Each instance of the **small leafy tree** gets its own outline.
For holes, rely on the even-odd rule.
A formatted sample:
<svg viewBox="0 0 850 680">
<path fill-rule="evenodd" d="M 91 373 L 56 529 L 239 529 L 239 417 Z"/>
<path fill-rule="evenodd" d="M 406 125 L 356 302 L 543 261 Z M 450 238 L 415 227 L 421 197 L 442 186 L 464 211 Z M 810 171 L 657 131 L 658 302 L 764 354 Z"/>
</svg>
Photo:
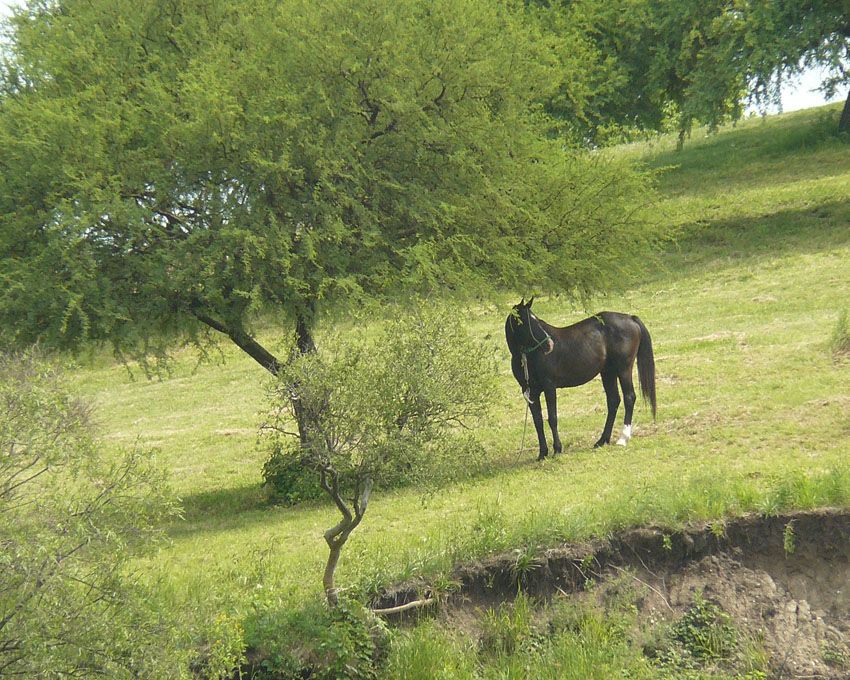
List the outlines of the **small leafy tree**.
<svg viewBox="0 0 850 680">
<path fill-rule="evenodd" d="M 457 456 L 475 451 L 475 445 L 466 428 L 469 422 L 485 414 L 494 377 L 493 354 L 481 342 L 473 341 L 453 317 L 433 312 L 421 312 L 414 316 L 404 315 L 369 335 L 343 338 L 329 351 L 303 355 L 285 367 L 273 391 L 273 407 L 265 430 L 276 443 L 287 436 L 292 443 L 282 450 L 316 475 L 326 495 L 333 501 L 342 519 L 323 534 L 330 550 L 323 577 L 324 592 L 331 607 L 339 604 L 334 575 L 343 547 L 366 513 L 372 489 L 402 474 L 413 482 L 432 483 L 457 471 Z M 293 429 L 293 403 L 297 403 L 308 424 L 306 440 L 301 441 Z"/>
<path fill-rule="evenodd" d="M 172 642 L 165 613 L 153 611 L 127 570 L 129 559 L 158 536 L 163 519 L 172 511 L 162 473 L 155 468 L 148 454 L 136 451 L 106 457 L 93 439 L 87 407 L 67 394 L 55 369 L 32 355 L 0 355 L 0 676 L 27 677 L 177 677 L 187 672 L 189 651 Z"/>
</svg>

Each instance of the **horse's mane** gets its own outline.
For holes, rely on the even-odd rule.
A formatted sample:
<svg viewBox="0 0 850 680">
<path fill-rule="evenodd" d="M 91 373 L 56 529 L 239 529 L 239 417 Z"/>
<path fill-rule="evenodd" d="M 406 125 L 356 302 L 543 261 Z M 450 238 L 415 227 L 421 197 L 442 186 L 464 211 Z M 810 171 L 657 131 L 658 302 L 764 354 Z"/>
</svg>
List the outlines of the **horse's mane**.
<svg viewBox="0 0 850 680">
<path fill-rule="evenodd" d="M 505 328 L 506 340 L 511 354 L 517 354 L 520 350 L 515 338 L 515 332 L 514 324 L 511 323 L 513 316 L 513 310 L 508 316 L 505 323 Z"/>
</svg>

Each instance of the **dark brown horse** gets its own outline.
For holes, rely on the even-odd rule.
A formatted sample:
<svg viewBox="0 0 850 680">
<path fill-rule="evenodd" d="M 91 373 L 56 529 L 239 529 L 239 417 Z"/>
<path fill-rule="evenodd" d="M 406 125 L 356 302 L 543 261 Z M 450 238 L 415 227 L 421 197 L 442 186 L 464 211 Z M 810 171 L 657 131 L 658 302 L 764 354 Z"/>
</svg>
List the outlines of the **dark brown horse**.
<svg viewBox="0 0 850 680">
<path fill-rule="evenodd" d="M 537 318 L 531 311 L 533 296 L 527 304 L 523 301 L 513 307 L 505 325 L 507 343 L 512 355 L 512 370 L 530 406 L 539 442 L 539 461 L 548 455 L 540 399 L 541 393 L 545 395 L 555 454 L 562 451 L 557 425 L 557 388 L 579 386 L 600 375 L 606 393 L 608 413 L 602 434 L 595 447 L 609 444 L 617 411 L 621 401 L 617 385 L 619 380 L 625 406 L 624 430 L 617 444 L 626 445 L 631 437 L 632 414 L 636 398 L 632 375 L 636 358 L 641 391 L 650 404 L 654 419 L 656 411 L 655 366 L 650 333 L 638 317 L 614 312 L 602 312 L 572 325 L 562 328 L 555 327 Z"/>
</svg>

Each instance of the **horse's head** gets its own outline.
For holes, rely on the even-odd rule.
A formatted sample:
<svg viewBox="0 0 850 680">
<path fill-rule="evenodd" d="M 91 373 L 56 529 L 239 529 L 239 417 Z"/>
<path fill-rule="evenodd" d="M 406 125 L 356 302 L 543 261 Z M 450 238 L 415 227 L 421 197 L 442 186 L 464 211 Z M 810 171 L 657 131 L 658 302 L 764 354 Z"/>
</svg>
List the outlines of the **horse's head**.
<svg viewBox="0 0 850 680">
<path fill-rule="evenodd" d="M 531 307 L 533 303 L 534 296 L 526 303 L 523 298 L 519 304 L 513 306 L 506 320 L 506 336 L 509 347 L 512 352 L 517 351 L 522 351 L 523 348 L 531 347 L 536 343 L 533 337 L 532 320 L 536 320 L 531 311 Z"/>
</svg>

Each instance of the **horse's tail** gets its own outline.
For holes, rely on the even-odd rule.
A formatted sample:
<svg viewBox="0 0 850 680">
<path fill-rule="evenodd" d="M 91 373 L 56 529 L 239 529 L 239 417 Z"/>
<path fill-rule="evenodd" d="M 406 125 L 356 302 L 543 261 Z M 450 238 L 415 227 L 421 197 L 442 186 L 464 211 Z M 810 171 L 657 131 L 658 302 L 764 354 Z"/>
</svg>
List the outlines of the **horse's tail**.
<svg viewBox="0 0 850 680">
<path fill-rule="evenodd" d="M 638 325 L 640 329 L 640 341 L 637 354 L 638 374 L 642 396 L 650 403 L 653 417 L 654 420 L 656 416 L 656 394 L 655 371 L 655 364 L 651 337 L 648 330 L 641 320 L 636 316 L 631 317 Z"/>
</svg>

